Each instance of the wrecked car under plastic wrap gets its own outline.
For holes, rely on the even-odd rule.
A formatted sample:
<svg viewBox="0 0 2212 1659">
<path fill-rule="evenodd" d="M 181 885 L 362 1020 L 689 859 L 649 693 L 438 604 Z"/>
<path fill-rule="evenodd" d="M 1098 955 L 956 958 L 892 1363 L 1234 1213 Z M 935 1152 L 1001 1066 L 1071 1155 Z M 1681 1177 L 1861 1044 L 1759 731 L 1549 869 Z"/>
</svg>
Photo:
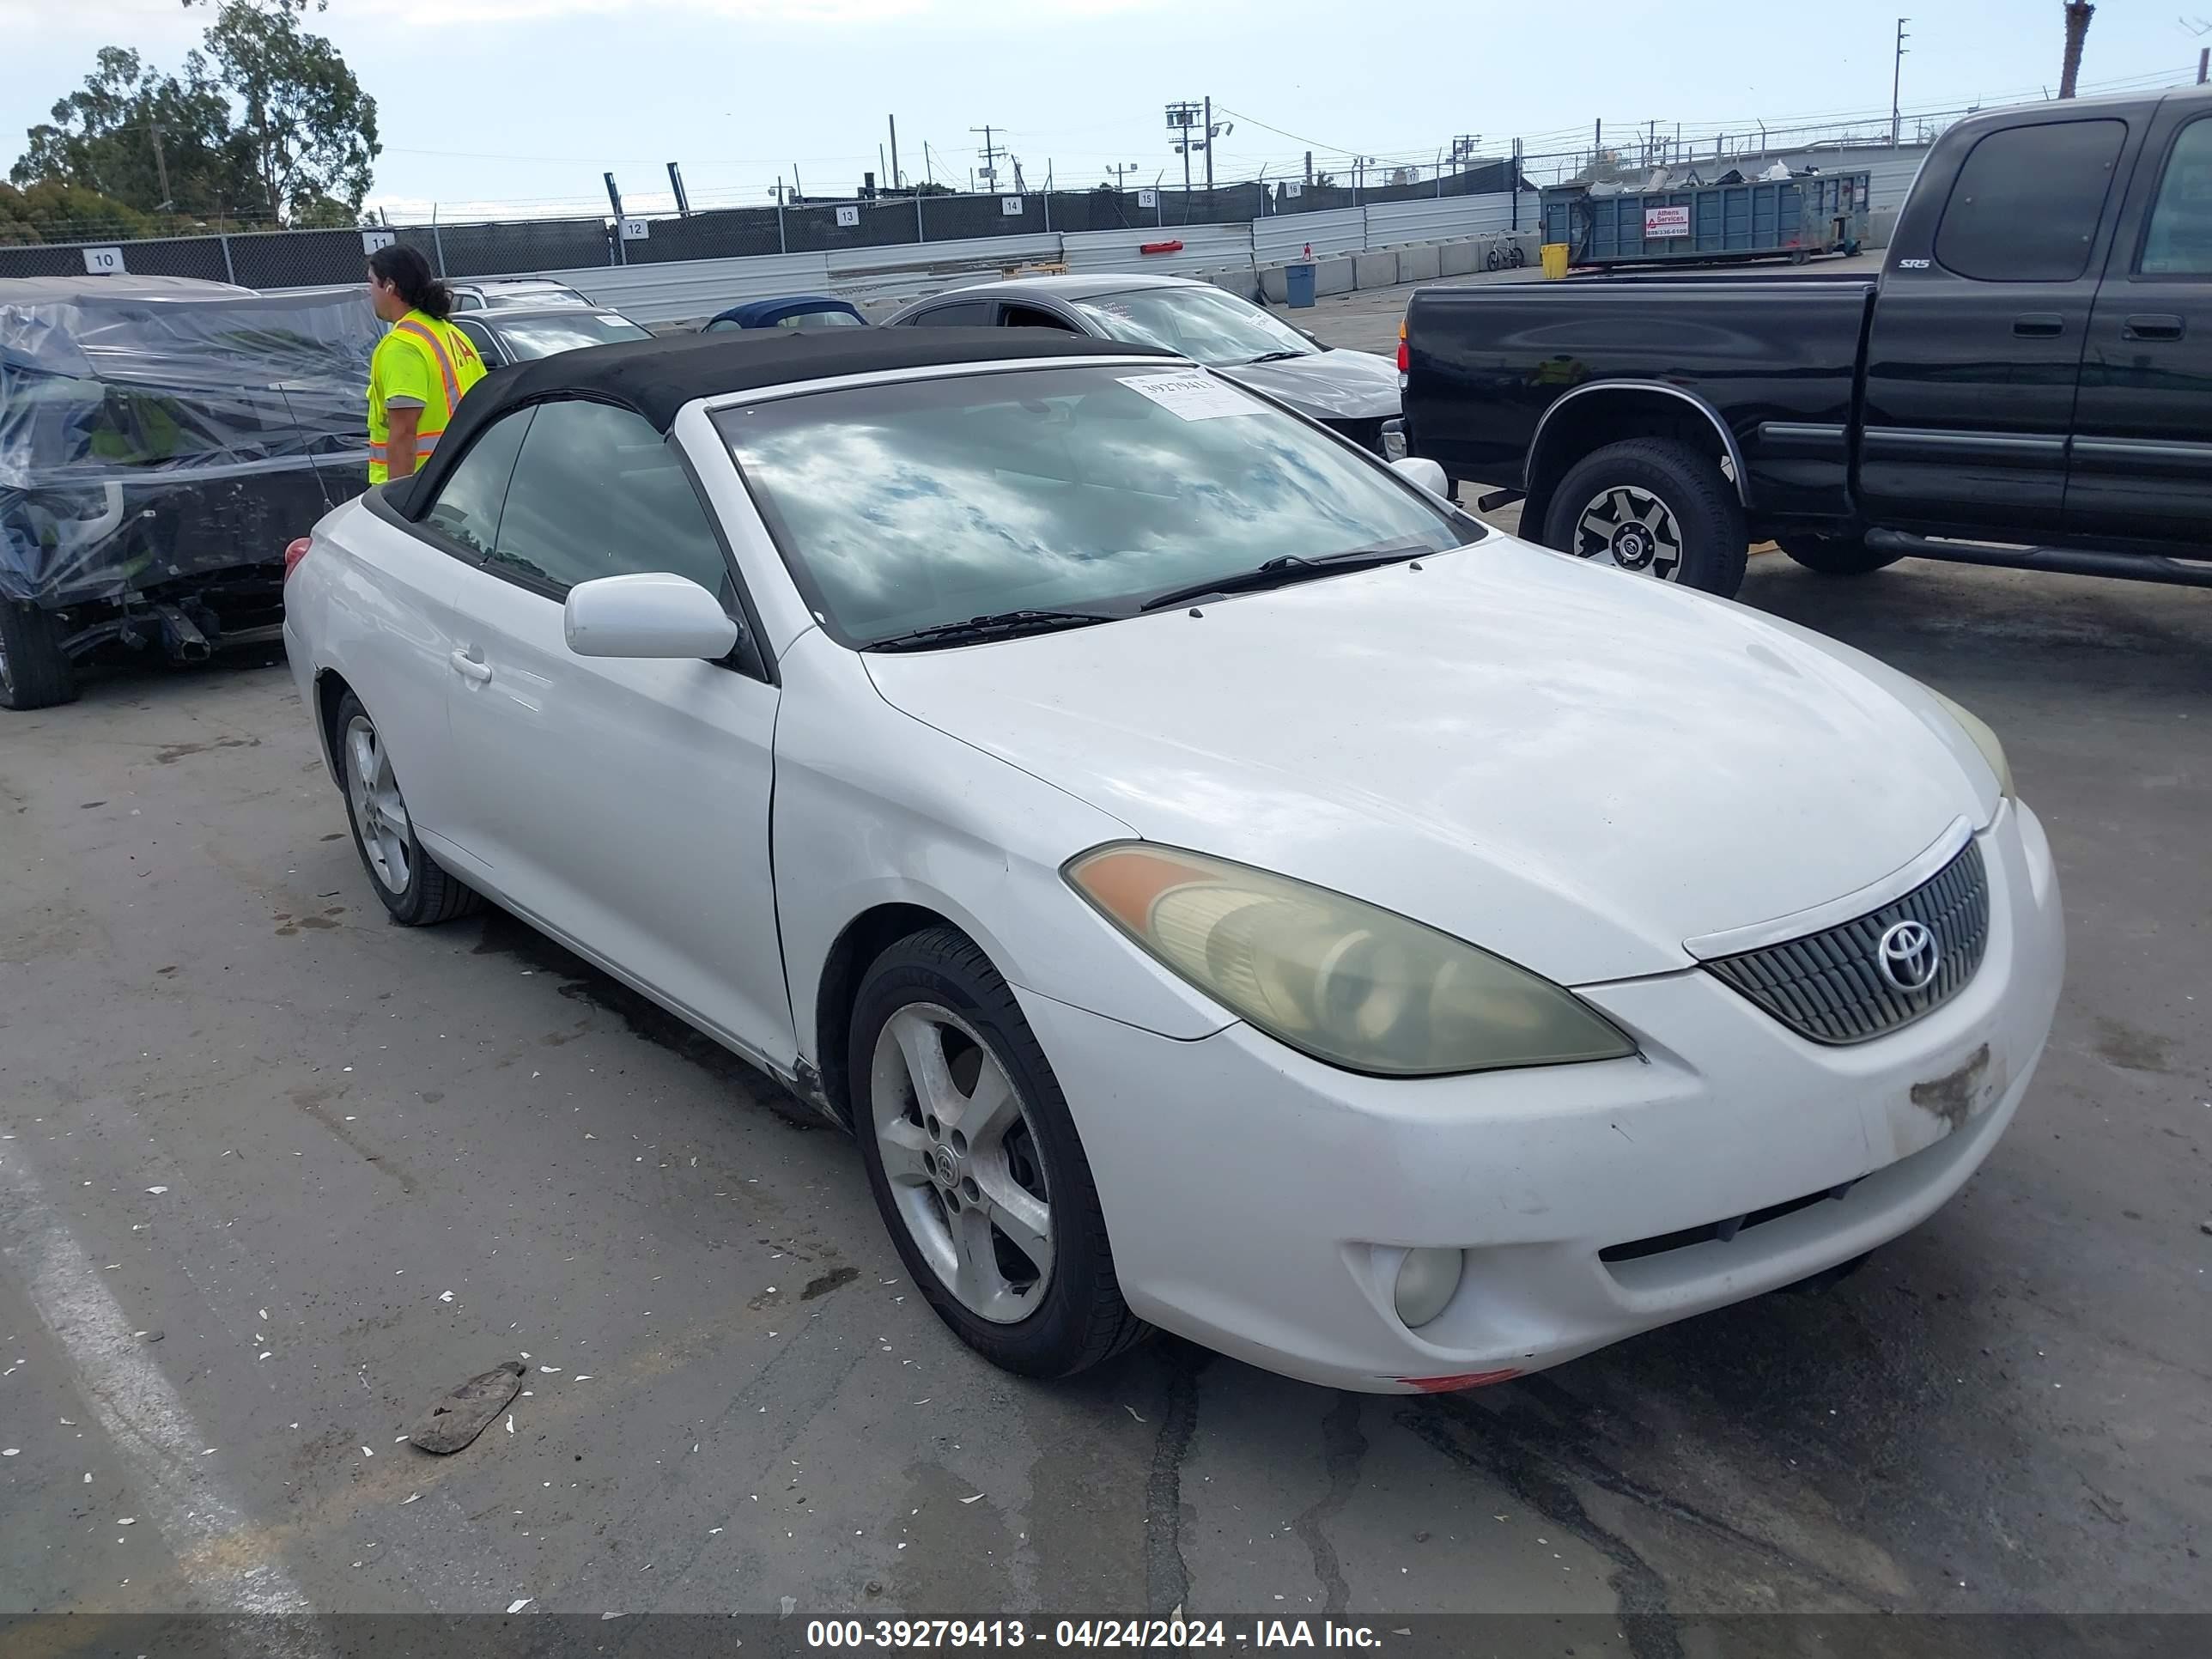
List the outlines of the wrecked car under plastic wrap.
<svg viewBox="0 0 2212 1659">
<path fill-rule="evenodd" d="M 282 550 L 337 502 L 359 494 L 367 484 L 366 390 L 369 357 L 381 331 L 357 288 L 272 295 L 190 280 L 123 276 L 0 281 L 0 598 L 52 611 L 87 605 L 105 615 L 70 619 L 131 642 L 131 612 L 140 596 L 160 595 L 216 622 L 224 598 L 251 599 L 258 610 L 279 605 Z M 71 655 L 92 641 L 71 640 Z"/>
</svg>

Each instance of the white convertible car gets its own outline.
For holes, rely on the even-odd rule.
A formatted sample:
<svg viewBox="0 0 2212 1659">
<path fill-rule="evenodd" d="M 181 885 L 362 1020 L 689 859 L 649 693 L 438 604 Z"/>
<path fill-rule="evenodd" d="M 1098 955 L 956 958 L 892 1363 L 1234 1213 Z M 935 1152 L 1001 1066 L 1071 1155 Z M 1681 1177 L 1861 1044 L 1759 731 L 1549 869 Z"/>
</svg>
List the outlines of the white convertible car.
<svg viewBox="0 0 2212 1659">
<path fill-rule="evenodd" d="M 920 329 L 638 342 L 523 364 L 472 391 L 422 477 L 338 508 L 291 550 L 286 630 L 292 664 L 376 893 L 399 923 L 437 923 L 490 897 L 754 1061 L 852 1130 L 896 1247 L 947 1325 L 992 1361 L 1034 1376 L 1072 1374 L 1159 1327 L 1299 1378 L 1375 1392 L 1462 1389 L 1555 1364 L 1643 1329 L 1838 1269 L 1924 1218 L 1966 1182 L 2012 1118 L 2045 1043 L 2062 978 L 2063 932 L 2051 850 L 1990 732 L 1964 709 L 1854 651 L 1753 611 L 1599 569 L 1486 528 L 1428 490 L 1428 464 L 1388 465 L 1281 406 L 1170 356 L 1060 334 Z"/>
</svg>

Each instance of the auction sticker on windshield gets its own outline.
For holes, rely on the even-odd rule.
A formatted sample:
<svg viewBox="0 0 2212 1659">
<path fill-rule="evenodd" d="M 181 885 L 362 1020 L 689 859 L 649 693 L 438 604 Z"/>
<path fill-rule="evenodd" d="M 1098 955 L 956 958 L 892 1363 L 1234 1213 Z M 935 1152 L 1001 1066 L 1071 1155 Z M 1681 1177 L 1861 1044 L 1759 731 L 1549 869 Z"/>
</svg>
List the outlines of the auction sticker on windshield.
<svg viewBox="0 0 2212 1659">
<path fill-rule="evenodd" d="M 1120 377 L 1122 384 L 1188 422 L 1259 412 L 1261 405 L 1224 383 L 1200 372 Z"/>
</svg>

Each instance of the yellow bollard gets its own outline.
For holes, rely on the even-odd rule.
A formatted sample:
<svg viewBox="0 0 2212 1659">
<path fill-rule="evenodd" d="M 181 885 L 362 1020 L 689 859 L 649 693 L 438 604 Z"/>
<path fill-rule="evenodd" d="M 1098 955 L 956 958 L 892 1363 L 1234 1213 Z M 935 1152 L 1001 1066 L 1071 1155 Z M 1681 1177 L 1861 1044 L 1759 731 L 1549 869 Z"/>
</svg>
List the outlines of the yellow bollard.
<svg viewBox="0 0 2212 1659">
<path fill-rule="evenodd" d="M 1544 243 L 1540 249 L 1541 269 L 1546 280 L 1561 280 L 1567 276 L 1570 245 L 1563 243 Z"/>
</svg>

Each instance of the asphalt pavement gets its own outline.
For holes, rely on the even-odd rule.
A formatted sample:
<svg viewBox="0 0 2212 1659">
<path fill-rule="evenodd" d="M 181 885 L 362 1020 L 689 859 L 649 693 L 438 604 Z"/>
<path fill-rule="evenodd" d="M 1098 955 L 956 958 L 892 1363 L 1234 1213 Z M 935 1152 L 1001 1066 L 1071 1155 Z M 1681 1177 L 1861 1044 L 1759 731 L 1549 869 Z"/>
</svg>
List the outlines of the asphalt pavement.
<svg viewBox="0 0 2212 1659">
<path fill-rule="evenodd" d="M 369 891 L 287 672 L 260 651 L 204 671 L 100 677 L 77 704 L 0 723 L 0 1613 L 196 1610 L 691 1612 L 1372 1613 L 1792 1611 L 2212 1612 L 2203 1551 L 2212 1512 L 2212 593 L 1908 563 L 1858 582 L 1826 581 L 1773 556 L 1753 560 L 1743 600 L 1859 645 L 1976 708 L 1999 730 L 2057 849 L 2070 929 L 2068 988 L 2049 1053 L 2012 1130 L 1959 1199 L 1828 1292 L 1771 1297 L 1644 1336 L 1536 1377 L 1464 1395 L 1408 1400 L 1335 1395 L 1161 1339 L 1073 1383 L 1042 1386 L 995 1372 L 952 1340 L 904 1277 L 847 1139 L 791 1121 L 775 1085 L 525 927 L 497 915 L 420 932 L 390 927 Z M 399 1443 L 432 1397 L 504 1358 L 527 1356 L 523 1394 L 474 1446 L 443 1459 Z M 1652 1656 L 1686 1650 L 1666 1629 L 1631 1623 L 1614 1647 Z"/>
</svg>

